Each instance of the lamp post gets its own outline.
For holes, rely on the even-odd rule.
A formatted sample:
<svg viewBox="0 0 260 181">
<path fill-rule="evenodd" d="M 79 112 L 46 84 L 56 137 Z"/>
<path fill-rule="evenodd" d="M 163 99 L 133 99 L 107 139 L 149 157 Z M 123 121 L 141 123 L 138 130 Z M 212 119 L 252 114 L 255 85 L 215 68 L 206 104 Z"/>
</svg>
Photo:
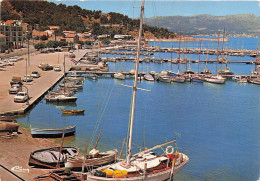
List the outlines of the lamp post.
<svg viewBox="0 0 260 181">
<path fill-rule="evenodd" d="M 28 88 L 27 87 L 23 85 L 24 88 L 26 88 L 26 93 L 28 97 L 27 102 L 26 100 L 26 105 L 29 105 L 29 99 Z"/>
</svg>

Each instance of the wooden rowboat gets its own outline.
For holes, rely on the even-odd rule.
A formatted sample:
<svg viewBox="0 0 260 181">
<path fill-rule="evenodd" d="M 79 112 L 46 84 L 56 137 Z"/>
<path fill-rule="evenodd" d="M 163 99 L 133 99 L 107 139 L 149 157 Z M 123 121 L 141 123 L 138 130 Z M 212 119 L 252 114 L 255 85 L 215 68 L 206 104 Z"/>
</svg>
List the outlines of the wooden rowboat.
<svg viewBox="0 0 260 181">
<path fill-rule="evenodd" d="M 71 110 L 61 110 L 62 112 L 62 114 L 67 115 L 80 115 L 84 114 L 84 111 L 86 110 L 82 109 L 75 109 Z"/>
<path fill-rule="evenodd" d="M 34 151 L 30 154 L 29 162 L 29 166 L 39 167 L 50 168 L 56 168 L 57 164 L 58 165 L 61 167 L 65 166 L 64 165 L 64 162 L 68 156 L 70 157 L 74 157 L 78 155 L 79 154 L 79 150 L 77 148 L 73 147 L 61 147 L 63 148 L 57 147 L 52 147 L 50 148 L 42 149 Z"/>
</svg>

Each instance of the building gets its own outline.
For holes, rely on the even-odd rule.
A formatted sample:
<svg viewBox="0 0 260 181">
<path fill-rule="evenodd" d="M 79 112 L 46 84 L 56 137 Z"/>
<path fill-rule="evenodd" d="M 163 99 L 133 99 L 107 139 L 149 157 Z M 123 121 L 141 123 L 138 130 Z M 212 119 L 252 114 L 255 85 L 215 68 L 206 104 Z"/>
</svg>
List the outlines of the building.
<svg viewBox="0 0 260 181">
<path fill-rule="evenodd" d="M 8 47 L 12 47 L 22 46 L 23 44 L 23 29 L 21 25 L 20 27 L 19 21 L 12 20 L 8 20 L 8 21 L 4 23 L 2 21 L 0 24 L 0 34 L 4 35 L 5 36 L 5 41 L 3 39 L 4 39 L 3 35 L 1 39 L 3 40 L 0 41 L 6 42 L 5 43 Z"/>
<path fill-rule="evenodd" d="M 78 35 L 73 33 L 74 34 L 70 33 L 65 35 L 66 42 L 73 42 L 74 43 L 78 41 L 79 40 L 79 36 Z"/>
</svg>

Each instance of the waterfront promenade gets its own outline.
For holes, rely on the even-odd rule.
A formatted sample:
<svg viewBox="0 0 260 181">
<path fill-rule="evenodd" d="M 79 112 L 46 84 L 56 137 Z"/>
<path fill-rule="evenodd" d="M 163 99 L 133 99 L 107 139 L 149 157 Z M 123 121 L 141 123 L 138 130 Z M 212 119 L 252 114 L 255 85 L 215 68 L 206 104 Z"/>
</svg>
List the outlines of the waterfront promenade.
<svg viewBox="0 0 260 181">
<path fill-rule="evenodd" d="M 64 55 L 68 54 L 68 52 L 59 52 L 44 54 L 34 52 L 30 54 L 30 63 L 27 64 L 27 74 L 30 75 L 34 71 L 38 71 L 41 75 L 41 77 L 36 79 L 29 83 L 24 83 L 23 91 L 28 87 L 28 92 L 30 99 L 28 103 L 14 103 L 14 95 L 10 95 L 8 91 L 10 87 L 10 82 L 13 77 L 23 77 L 26 73 L 26 62 L 28 55 L 22 55 L 23 59 L 18 61 L 14 63 L 14 66 L 7 66 L 1 69 L 0 74 L 1 79 L 0 80 L 0 115 L 12 115 L 21 114 L 25 113 L 28 109 L 52 87 L 61 79 L 63 75 L 63 71 L 59 72 L 56 72 L 52 70 L 48 71 L 43 71 L 37 66 L 42 63 L 47 63 L 53 65 L 59 65 L 63 69 Z M 80 59 L 85 53 L 85 50 L 80 50 L 74 52 L 76 59 Z M 66 70 L 68 70 L 73 63 L 70 60 L 70 58 L 66 57 Z"/>
</svg>

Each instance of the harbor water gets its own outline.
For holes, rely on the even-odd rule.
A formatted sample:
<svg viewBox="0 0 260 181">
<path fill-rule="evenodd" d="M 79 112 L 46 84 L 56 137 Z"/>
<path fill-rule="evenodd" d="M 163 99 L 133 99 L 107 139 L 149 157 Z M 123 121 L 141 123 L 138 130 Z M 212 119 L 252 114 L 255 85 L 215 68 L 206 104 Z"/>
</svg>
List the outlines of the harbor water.
<svg viewBox="0 0 260 181">
<path fill-rule="evenodd" d="M 260 157 L 260 131 L 260 102 L 259 85 L 247 84 L 241 84 L 234 81 L 228 81 L 222 85 L 206 83 L 167 83 L 142 81 L 138 83 L 138 87 L 152 91 L 138 90 L 135 117 L 133 139 L 134 145 L 133 152 L 139 152 L 141 147 L 150 147 L 176 138 L 179 151 L 188 155 L 191 161 L 175 176 L 173 180 L 184 181 L 255 181 L 259 179 Z M 74 95 L 79 98 L 75 104 L 47 104 L 43 99 L 26 115 L 17 119 L 21 125 L 25 127 L 52 128 L 76 125 L 76 135 L 65 138 L 65 145 L 76 146 L 84 150 L 86 140 L 90 143 L 89 147 L 93 147 L 99 131 L 103 130 L 98 146 L 100 151 L 116 148 L 120 151 L 123 140 L 127 135 L 132 89 L 123 85 L 133 86 L 133 79 L 129 78 L 123 81 L 107 77 L 101 77 L 96 81 L 86 79 L 82 90 Z M 176 71 L 178 66 L 170 63 L 157 64 L 153 63 L 141 63 L 139 72 L 170 70 Z M 126 61 L 114 63 L 109 62 L 109 71 L 128 71 L 134 68 L 134 63 Z M 228 65 L 235 74 L 249 74 L 255 65 L 235 63 Z M 61 109 L 85 109 L 85 114 L 78 116 L 63 116 Z M 252 61 L 255 60 L 250 56 L 238 57 L 232 56 L 227 59 L 238 59 Z M 250 47 L 250 49 L 256 49 L 258 39 L 249 39 L 244 41 L 244 49 L 247 45 L 247 41 L 253 41 L 255 48 Z M 171 57 L 171 52 L 162 53 L 153 55 L 157 57 Z M 192 63 L 191 68 L 197 73 L 198 63 Z M 216 64 L 208 64 L 209 69 L 214 73 Z M 170 43 L 161 42 L 160 46 L 171 47 Z M 187 55 L 192 59 L 196 59 L 200 55 Z M 181 67 L 181 72 L 186 68 L 184 63 Z M 204 69 L 205 63 L 201 63 L 201 70 Z M 206 55 L 202 55 L 200 59 L 204 60 Z M 174 59 L 179 55 L 173 54 Z M 115 55 L 101 55 L 105 56 L 117 56 Z M 161 149 L 155 151 L 161 153 Z M 239 38 L 234 38 L 234 42 Z"/>
</svg>

